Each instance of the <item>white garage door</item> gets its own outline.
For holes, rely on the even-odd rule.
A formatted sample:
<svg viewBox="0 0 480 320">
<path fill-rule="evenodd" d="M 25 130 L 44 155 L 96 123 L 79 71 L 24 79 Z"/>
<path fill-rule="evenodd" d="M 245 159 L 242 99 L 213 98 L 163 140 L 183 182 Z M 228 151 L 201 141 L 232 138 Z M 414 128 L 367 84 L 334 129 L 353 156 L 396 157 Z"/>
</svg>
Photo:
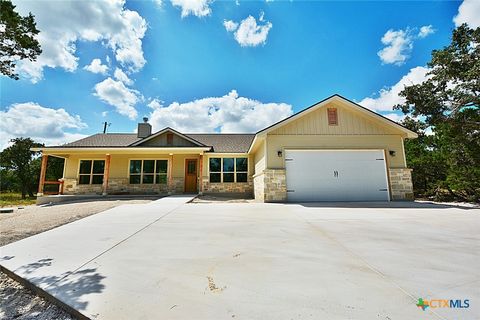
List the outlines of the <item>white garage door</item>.
<svg viewBox="0 0 480 320">
<path fill-rule="evenodd" d="M 386 172 L 386 164 L 383 150 L 285 150 L 287 197 L 288 201 L 389 201 L 388 182 Z"/>
</svg>

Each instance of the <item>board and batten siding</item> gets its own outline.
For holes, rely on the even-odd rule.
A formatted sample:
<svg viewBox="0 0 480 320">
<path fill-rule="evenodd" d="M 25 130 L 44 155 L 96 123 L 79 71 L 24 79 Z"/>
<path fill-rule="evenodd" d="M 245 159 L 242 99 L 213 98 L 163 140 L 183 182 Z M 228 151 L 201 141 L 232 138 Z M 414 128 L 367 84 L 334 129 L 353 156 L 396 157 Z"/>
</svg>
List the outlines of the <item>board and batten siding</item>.
<svg viewBox="0 0 480 320">
<path fill-rule="evenodd" d="M 373 135 L 398 134 L 398 132 L 391 128 L 362 114 L 358 111 L 332 103 L 328 105 L 311 112 L 292 122 L 278 128 L 269 133 L 271 135 L 303 135 L 307 134 L 330 135 Z M 338 117 L 338 125 L 328 125 L 327 108 L 336 108 Z"/>
<path fill-rule="evenodd" d="M 265 146 L 265 142 L 263 141 L 257 149 L 253 157 L 255 165 L 254 166 L 254 174 L 256 175 L 262 173 L 263 171 L 266 167 L 266 154 L 265 150 L 266 150 Z"/>
<path fill-rule="evenodd" d="M 330 103 L 295 120 L 268 133 L 266 138 L 267 150 L 267 168 L 272 169 L 284 168 L 284 157 L 278 157 L 277 153 L 281 150 L 284 156 L 286 149 L 385 149 L 387 154 L 387 163 L 390 168 L 406 168 L 404 153 L 402 133 L 379 122 L 355 110 L 336 103 Z M 327 108 L 336 108 L 338 115 L 338 125 L 328 125 Z M 388 151 L 395 151 L 395 156 L 390 156 Z"/>
</svg>

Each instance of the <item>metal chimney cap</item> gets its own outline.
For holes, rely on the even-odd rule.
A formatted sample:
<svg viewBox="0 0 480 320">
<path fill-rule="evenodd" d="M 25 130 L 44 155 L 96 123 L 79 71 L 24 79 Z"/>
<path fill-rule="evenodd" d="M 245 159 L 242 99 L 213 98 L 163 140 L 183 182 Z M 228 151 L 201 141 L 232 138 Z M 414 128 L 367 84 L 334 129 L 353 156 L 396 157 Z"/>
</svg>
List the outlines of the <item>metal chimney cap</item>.
<svg viewBox="0 0 480 320">
<path fill-rule="evenodd" d="M 149 121 L 148 117 L 143 117 L 143 119 L 144 123 L 148 123 L 148 119 Z"/>
</svg>

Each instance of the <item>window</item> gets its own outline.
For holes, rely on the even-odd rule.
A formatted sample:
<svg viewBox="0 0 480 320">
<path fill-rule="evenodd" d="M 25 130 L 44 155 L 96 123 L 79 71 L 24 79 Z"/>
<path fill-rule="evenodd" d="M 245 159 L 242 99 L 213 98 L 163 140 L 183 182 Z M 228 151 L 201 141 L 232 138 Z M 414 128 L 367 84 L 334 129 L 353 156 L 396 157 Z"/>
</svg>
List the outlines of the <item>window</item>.
<svg viewBox="0 0 480 320">
<path fill-rule="evenodd" d="M 328 124 L 331 125 L 338 125 L 338 118 L 337 109 L 335 108 L 328 108 L 327 110 L 328 120 Z"/>
<path fill-rule="evenodd" d="M 80 160 L 79 177 L 79 184 L 103 184 L 104 169 L 105 165 L 105 160 Z"/>
<path fill-rule="evenodd" d="M 248 158 L 209 158 L 209 165 L 210 183 L 218 183 L 247 182 L 248 176 Z"/>
<path fill-rule="evenodd" d="M 168 160 L 130 160 L 130 170 L 129 168 L 130 176 L 130 184 L 167 184 L 167 176 Z"/>
</svg>

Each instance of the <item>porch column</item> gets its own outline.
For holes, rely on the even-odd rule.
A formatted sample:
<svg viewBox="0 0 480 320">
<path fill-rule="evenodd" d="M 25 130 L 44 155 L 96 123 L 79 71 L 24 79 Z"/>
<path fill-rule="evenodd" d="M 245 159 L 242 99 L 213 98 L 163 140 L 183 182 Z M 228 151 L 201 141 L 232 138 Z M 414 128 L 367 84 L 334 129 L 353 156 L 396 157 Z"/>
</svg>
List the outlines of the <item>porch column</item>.
<svg viewBox="0 0 480 320">
<path fill-rule="evenodd" d="M 105 164 L 104 171 L 103 187 L 103 191 L 102 193 L 103 195 L 107 195 L 108 183 L 109 177 L 111 154 L 106 154 Z"/>
<path fill-rule="evenodd" d="M 168 194 L 170 194 L 174 193 L 175 190 L 173 190 L 174 186 L 173 181 L 173 175 L 172 171 L 173 167 L 173 154 L 169 154 L 170 157 L 168 163 L 168 170 L 167 168 L 168 176 Z"/>
<path fill-rule="evenodd" d="M 199 194 L 202 195 L 203 193 L 203 156 L 204 155 L 200 154 L 199 159 Z"/>
<path fill-rule="evenodd" d="M 41 169 L 40 173 L 40 177 L 38 189 L 37 196 L 43 196 L 43 191 L 46 173 L 47 163 L 48 159 L 48 155 L 42 155 Z"/>
</svg>

